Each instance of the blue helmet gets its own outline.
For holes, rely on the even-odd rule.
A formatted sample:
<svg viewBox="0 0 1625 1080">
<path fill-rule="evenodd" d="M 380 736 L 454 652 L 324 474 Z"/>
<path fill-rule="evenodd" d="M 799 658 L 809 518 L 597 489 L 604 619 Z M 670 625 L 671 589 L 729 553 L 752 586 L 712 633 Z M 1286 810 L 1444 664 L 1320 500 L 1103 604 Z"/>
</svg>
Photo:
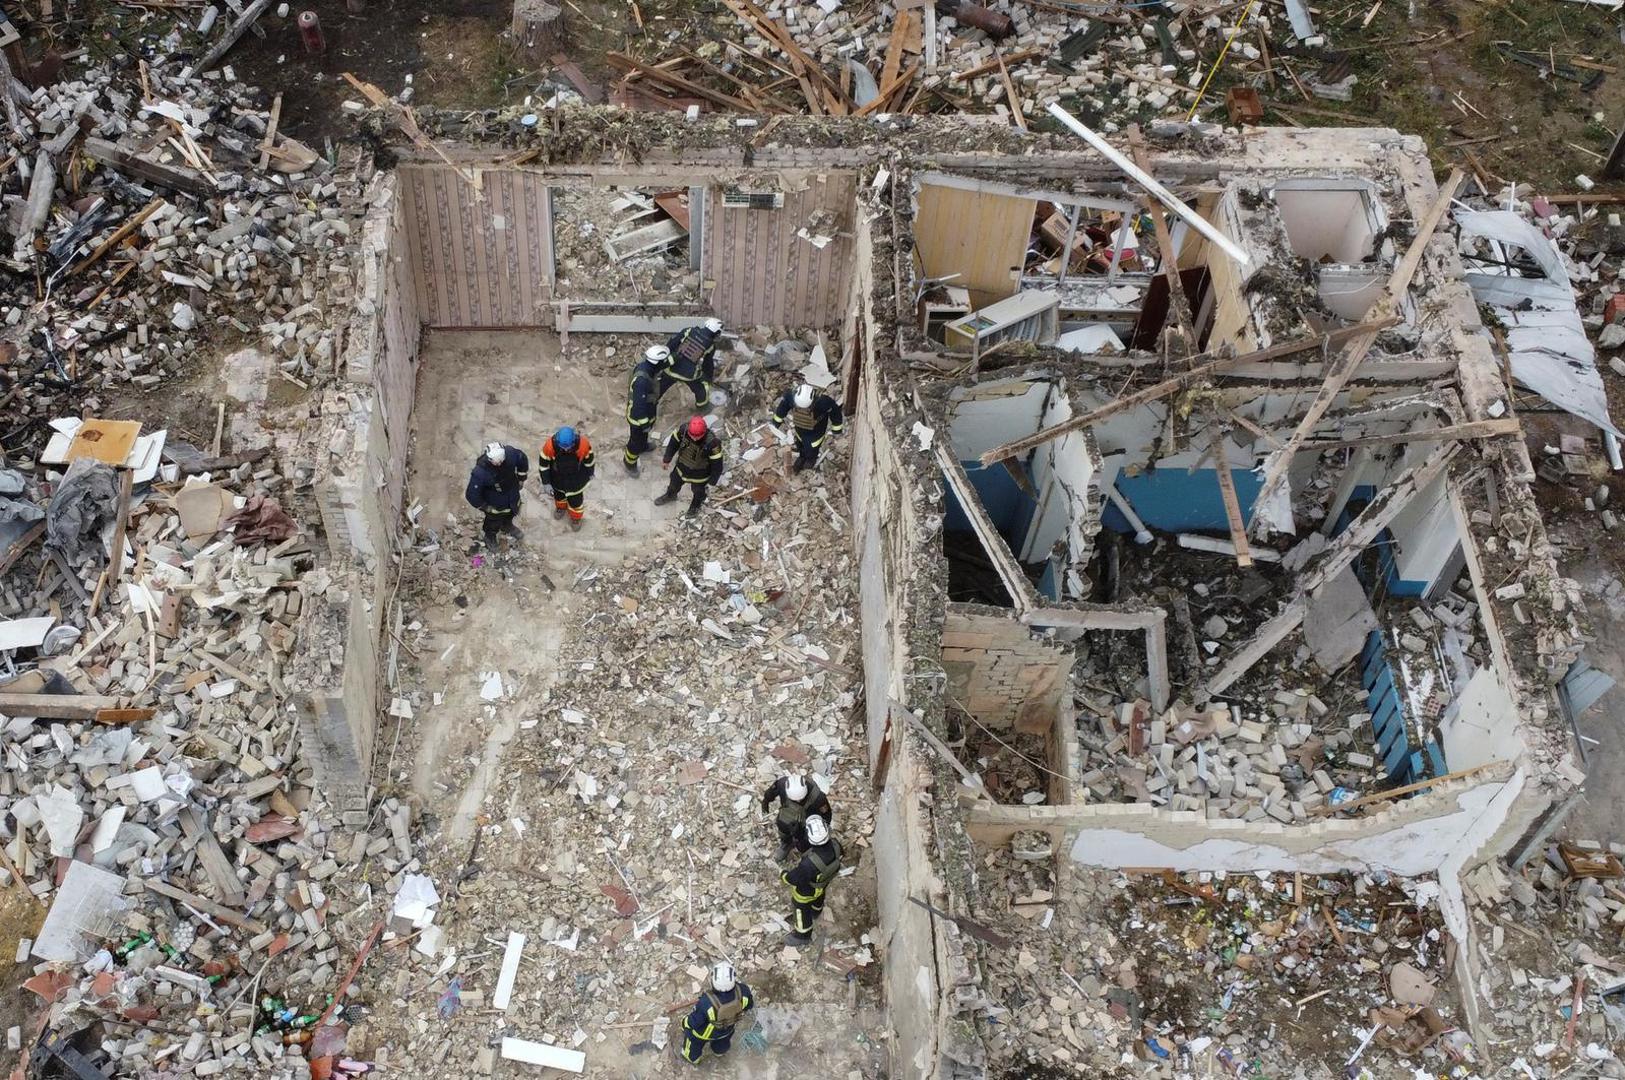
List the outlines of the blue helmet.
<svg viewBox="0 0 1625 1080">
<path fill-rule="evenodd" d="M 566 426 L 559 429 L 554 437 L 555 446 L 558 450 L 566 452 L 572 451 L 576 446 L 579 439 L 574 427 Z"/>
</svg>

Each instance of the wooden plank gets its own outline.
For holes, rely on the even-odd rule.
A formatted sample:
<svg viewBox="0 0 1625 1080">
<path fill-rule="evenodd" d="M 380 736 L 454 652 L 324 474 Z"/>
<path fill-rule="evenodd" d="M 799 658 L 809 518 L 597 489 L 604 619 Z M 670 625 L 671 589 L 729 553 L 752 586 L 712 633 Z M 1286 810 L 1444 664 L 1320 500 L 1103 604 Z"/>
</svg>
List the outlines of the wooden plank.
<svg viewBox="0 0 1625 1080">
<path fill-rule="evenodd" d="M 1404 443 L 1446 441 L 1493 437 L 1518 433 L 1522 426 L 1514 416 L 1467 422 L 1430 429 L 1409 430 L 1391 434 L 1369 436 L 1339 440 L 1308 440 L 1301 445 L 1300 450 L 1325 450 L 1339 448 Z"/>
<path fill-rule="evenodd" d="M 1178 257 L 1160 203 L 1148 193 L 1141 197 L 1141 206 L 1152 219 L 1164 275 L 1168 283 L 1170 299 L 1169 308 L 1174 314 L 1182 336 L 1181 350 L 1195 350 L 1197 343 L 1195 328 L 1195 309 L 1185 292 L 1179 270 Z M 1151 164 L 1139 126 L 1135 124 L 1129 127 L 1128 136 L 1133 162 L 1139 168 L 1149 174 Z M 1162 329 L 1160 325 L 1157 329 L 1159 337 Z"/>
<path fill-rule="evenodd" d="M 1367 795 L 1339 804 L 1327 804 L 1315 808 L 1310 812 L 1314 816 L 1323 816 L 1356 809 L 1378 802 L 1387 801 L 1424 790 L 1437 785 L 1472 776 L 1505 763 L 1497 761 L 1486 763 Z"/>
<path fill-rule="evenodd" d="M 1013 121 L 1023 131 L 1029 131 L 1029 125 L 1025 118 L 1019 97 L 1009 74 L 1007 65 L 1002 54 L 995 45 L 995 58 L 998 62 L 999 74 L 1011 112 Z"/>
<path fill-rule="evenodd" d="M 122 707 L 119 699 L 111 696 L 78 694 L 66 695 L 0 692 L 0 714 L 13 717 L 24 716 L 47 719 L 94 720 L 99 711 Z"/>
<path fill-rule="evenodd" d="M 908 28 L 916 16 L 914 10 L 901 10 L 894 18 L 892 32 L 889 39 L 882 68 L 882 77 L 880 83 L 880 91 L 882 98 L 894 87 L 901 71 L 904 47 L 908 34 Z"/>
<path fill-rule="evenodd" d="M 216 186 L 194 170 L 177 168 L 142 159 L 104 139 L 87 138 L 82 145 L 85 156 L 120 172 L 172 189 L 203 197 L 215 194 Z"/>
<path fill-rule="evenodd" d="M 154 878 L 144 878 L 142 883 L 150 891 L 180 902 L 230 925 L 236 926 L 256 935 L 266 932 L 266 925 L 259 920 L 244 916 L 227 907 Z"/>
<path fill-rule="evenodd" d="M 996 52 L 995 58 L 962 72 L 955 73 L 950 77 L 956 81 L 963 81 L 998 70 L 1004 65 L 1012 65 L 1045 55 L 1045 50 L 1038 48 L 1025 48 L 1005 56 Z"/>
<path fill-rule="evenodd" d="M 99 710 L 94 718 L 95 722 L 113 725 L 118 725 L 143 721 L 151 718 L 156 712 L 155 708 L 124 708 Z"/>
<path fill-rule="evenodd" d="M 1238 566 L 1243 568 L 1250 567 L 1253 563 L 1245 525 L 1226 452 L 1224 431 L 1218 422 L 1211 422 L 1208 427 L 1209 442 L 1215 470 Z"/>
<path fill-rule="evenodd" d="M 912 62 L 895 83 L 883 88 L 874 100 L 856 110 L 853 115 L 862 116 L 891 111 L 895 111 L 894 106 L 897 100 L 906 93 L 908 87 L 919 71 L 921 66 L 919 62 Z"/>
<path fill-rule="evenodd" d="M 1297 452 L 1357 369 L 1374 344 L 1377 334 L 1372 331 L 1355 340 L 1340 362 L 1332 365 L 1309 408 L 1282 449 L 1273 454 L 1256 502 L 1265 503 L 1284 480 Z M 1391 276 L 1384 294 L 1371 309 L 1374 316 L 1384 316 L 1396 313 L 1422 258 L 1427 245 L 1443 219 L 1453 197 L 1463 178 L 1461 168 L 1455 168 L 1419 226 L 1405 255 Z M 1255 524 L 1264 518 L 1260 516 L 1255 519 Z"/>
<path fill-rule="evenodd" d="M 269 116 L 266 133 L 261 143 L 258 167 L 261 171 L 265 171 L 269 166 L 270 156 L 275 143 L 280 120 L 280 115 L 283 99 L 282 93 L 278 92 L 275 96 Z"/>
<path fill-rule="evenodd" d="M 660 193 L 653 196 L 653 202 L 687 232 L 691 227 L 690 211 L 686 199 L 686 192 L 674 191 Z"/>
<path fill-rule="evenodd" d="M 601 104 L 604 99 L 603 90 L 585 76 L 581 69 L 563 53 L 555 53 L 550 58 L 551 62 L 566 78 L 588 104 Z"/>
<path fill-rule="evenodd" d="M 952 284 L 968 289 L 973 307 L 979 308 L 1013 295 L 1017 288 L 1012 269 L 1018 274 L 1023 263 L 1036 201 L 1033 197 L 1003 192 L 982 192 L 925 182 L 920 185 L 914 222 L 916 243 L 926 277 L 956 276 Z"/>
<path fill-rule="evenodd" d="M 133 484 L 133 471 L 129 469 L 121 469 L 120 488 L 108 567 L 108 592 L 114 591 L 122 578 L 124 558 L 124 547 L 128 523 Z M 90 615 L 97 613 L 92 609 Z"/>
<path fill-rule="evenodd" d="M 719 92 L 666 71 L 645 64 L 627 55 L 612 51 L 605 54 L 605 58 L 613 64 L 650 81 L 729 109 L 744 112 L 753 111 L 751 104 L 739 98 Z"/>
<path fill-rule="evenodd" d="M 11 545 L 0 559 L 0 576 L 7 572 L 22 555 L 43 537 L 46 530 L 46 524 L 42 521 L 30 528 L 17 539 Z"/>
<path fill-rule="evenodd" d="M 71 268 L 64 277 L 70 278 L 94 265 L 110 251 L 129 236 L 167 201 L 162 196 L 155 196 L 148 204 L 118 227 L 114 232 L 87 256 Z"/>
<path fill-rule="evenodd" d="M 751 0 L 723 0 L 737 16 L 757 29 L 761 36 L 776 45 L 792 62 L 798 73 L 816 88 L 813 98 L 823 97 L 819 103 L 832 115 L 845 116 L 851 111 L 851 103 L 829 79 L 816 59 L 807 54 L 783 25 L 771 19 Z"/>
<path fill-rule="evenodd" d="M 214 834 L 194 807 L 187 807 L 178 814 L 177 820 L 197 854 L 206 872 L 225 903 L 233 907 L 243 907 L 246 895 L 229 858 L 225 854 Z"/>
<path fill-rule="evenodd" d="M 1242 675 L 1301 623 L 1307 612 L 1309 598 L 1352 562 L 1414 497 L 1446 469 L 1460 448 L 1458 443 L 1407 471 L 1378 493 L 1376 497 L 1325 550 L 1320 559 L 1298 578 L 1298 594 L 1288 605 L 1259 628 L 1205 684 L 1206 697 L 1216 696 Z"/>
<path fill-rule="evenodd" d="M 994 448 L 980 457 L 982 465 L 990 465 L 1002 458 L 1019 455 L 1063 434 L 1089 426 L 1104 418 L 1167 396 L 1203 378 L 1244 365 L 1257 363 L 1315 349 L 1331 350 L 1354 338 L 1367 334 L 1372 335 L 1399 322 L 1398 317 L 1388 316 L 1330 332 L 1275 345 L 1245 353 L 1210 360 L 1211 353 L 1191 357 L 1196 367 L 1123 397 L 1082 416 L 1073 418 L 1031 435 Z"/>
</svg>

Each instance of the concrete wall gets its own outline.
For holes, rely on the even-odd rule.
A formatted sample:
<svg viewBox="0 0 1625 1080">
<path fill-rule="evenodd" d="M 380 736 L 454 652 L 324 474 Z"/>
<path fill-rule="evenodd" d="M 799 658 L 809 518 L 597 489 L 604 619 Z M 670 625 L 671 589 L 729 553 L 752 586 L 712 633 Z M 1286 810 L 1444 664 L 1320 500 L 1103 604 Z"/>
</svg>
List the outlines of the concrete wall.
<svg viewBox="0 0 1625 1080">
<path fill-rule="evenodd" d="M 1052 728 L 1063 698 L 1069 695 L 1069 678 L 1074 659 L 1070 650 L 1056 646 L 1006 612 L 970 604 L 949 603 L 946 610 L 941 641 L 942 666 L 947 673 L 950 697 L 988 727 L 999 730 L 1011 728 L 1030 734 L 1046 734 Z"/>
<path fill-rule="evenodd" d="M 1466 856 L 1458 850 L 1464 835 L 1510 836 L 1521 830 L 1514 818 L 1512 798 L 1502 793 L 1515 776 L 1510 765 L 1390 803 L 1387 809 L 1360 818 L 1331 818 L 1305 826 L 1206 818 L 1201 813 L 1164 810 L 1140 804 L 1101 804 L 1055 807 L 973 806 L 966 809 L 966 826 L 980 845 L 1005 844 L 1015 832 L 1028 829 L 1045 831 L 1080 864 L 1103 868 L 1154 867 L 1188 871 L 1218 870 L 1245 872 L 1254 870 L 1335 872 L 1341 869 L 1378 870 L 1409 876 L 1436 873 L 1452 859 L 1467 861 L 1483 843 Z"/>
<path fill-rule="evenodd" d="M 318 786 L 349 823 L 364 822 L 380 699 L 382 622 L 394 569 L 391 555 L 404 493 L 421 324 L 408 249 L 409 226 L 392 177 L 385 177 L 375 187 L 357 253 L 357 307 L 347 331 L 343 361 L 349 385 L 324 396 L 322 455 L 315 464 L 315 488 L 331 557 L 330 571 L 336 585 L 312 610 L 312 624 L 324 623 L 342 649 L 342 664 L 319 668 L 303 680 L 308 699 L 301 708 L 302 738 L 315 767 Z"/>
</svg>

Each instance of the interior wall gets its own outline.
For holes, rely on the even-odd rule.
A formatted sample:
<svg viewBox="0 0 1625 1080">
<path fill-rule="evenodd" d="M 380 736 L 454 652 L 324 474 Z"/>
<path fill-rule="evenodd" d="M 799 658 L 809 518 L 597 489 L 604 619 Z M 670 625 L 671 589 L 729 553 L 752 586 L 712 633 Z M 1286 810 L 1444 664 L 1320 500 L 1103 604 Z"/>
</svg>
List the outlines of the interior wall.
<svg viewBox="0 0 1625 1080">
<path fill-rule="evenodd" d="M 918 190 L 914 227 L 915 243 L 927 278 L 958 274 L 951 284 L 968 289 L 973 310 L 1017 293 L 1036 208 L 1036 200 L 923 183 Z"/>
<path fill-rule="evenodd" d="M 1039 493 L 1038 508 L 1024 544 L 1018 548 L 1018 555 L 1025 563 L 1046 560 L 1059 544 L 1065 550 L 1066 580 L 1052 583 L 1051 598 L 1066 597 L 1079 598 L 1083 584 L 1081 569 L 1091 558 L 1100 523 L 1095 507 L 1099 498 L 1091 491 L 1098 482 L 1099 463 L 1086 431 L 1074 431 L 1041 445 L 1034 455 L 1030 474 Z M 1066 395 L 1057 392 L 1048 401 L 1040 427 L 1048 428 L 1071 418 L 1073 410 Z"/>
<path fill-rule="evenodd" d="M 552 327 L 554 290 L 553 221 L 549 186 L 541 174 L 515 169 L 478 170 L 479 186 L 468 183 L 453 167 L 441 165 L 405 165 L 398 169 L 418 309 L 424 326 L 442 328 Z"/>
<path fill-rule="evenodd" d="M 1251 351 L 1260 345 L 1252 326 L 1251 313 L 1243 291 L 1251 270 L 1239 265 L 1214 244 L 1207 244 L 1207 263 L 1213 297 L 1213 320 L 1206 347 L 1211 351 L 1228 344 L 1243 353 Z M 1237 197 L 1233 189 L 1228 189 L 1216 203 L 1209 221 L 1229 239 L 1245 245 Z M 1255 269 L 1260 263 L 1256 258 L 1250 266 Z"/>
<path fill-rule="evenodd" d="M 1358 263 L 1371 255 L 1380 225 L 1375 221 L 1370 185 L 1357 181 L 1328 179 L 1276 184 L 1274 198 L 1294 254 L 1316 263 L 1328 261 L 1345 264 Z"/>
<path fill-rule="evenodd" d="M 1448 497 L 1448 476 L 1442 474 L 1398 512 L 1390 525 L 1396 544 L 1395 565 L 1400 593 L 1404 595 L 1427 595 L 1445 570 L 1450 566 L 1461 539 Z"/>
<path fill-rule="evenodd" d="M 752 209 L 723 206 L 723 185 L 708 186 L 703 217 L 702 276 L 713 309 L 725 323 L 736 326 L 813 327 L 843 327 L 850 314 L 850 268 L 858 264 L 854 249 L 857 178 L 851 171 L 789 171 L 777 174 L 783 195 L 782 208 Z M 810 237 L 833 237 L 820 248 Z"/>
<path fill-rule="evenodd" d="M 949 603 L 942 632 L 942 665 L 947 674 L 950 697 L 988 727 L 1000 730 L 1012 728 L 1025 733 L 1046 734 L 1052 729 L 1064 695 L 1068 695 L 1073 656 L 1070 650 L 1055 645 L 1007 613 L 977 605 Z"/>
</svg>

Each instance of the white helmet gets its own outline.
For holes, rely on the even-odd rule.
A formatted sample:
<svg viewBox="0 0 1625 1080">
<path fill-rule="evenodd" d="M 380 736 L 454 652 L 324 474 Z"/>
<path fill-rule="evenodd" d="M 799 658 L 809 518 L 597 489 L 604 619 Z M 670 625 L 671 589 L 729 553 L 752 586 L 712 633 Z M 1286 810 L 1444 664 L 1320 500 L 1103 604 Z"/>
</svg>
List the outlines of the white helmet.
<svg viewBox="0 0 1625 1080">
<path fill-rule="evenodd" d="M 505 459 L 505 449 L 502 444 L 496 442 L 492 442 L 486 445 L 484 453 L 485 458 L 490 464 L 499 466 L 503 464 Z"/>
<path fill-rule="evenodd" d="M 723 329 L 723 324 L 721 320 L 714 317 L 705 319 L 703 324 L 706 330 L 714 334 L 719 334 Z"/>
<path fill-rule="evenodd" d="M 711 983 L 714 990 L 721 993 L 725 993 L 733 990 L 736 984 L 736 977 L 735 970 L 732 964 L 726 961 L 722 961 L 713 966 L 711 973 Z"/>
<path fill-rule="evenodd" d="M 821 845 L 827 842 L 830 836 L 829 828 L 823 817 L 815 814 L 807 817 L 805 823 L 805 829 L 808 840 L 814 845 Z"/>
<path fill-rule="evenodd" d="M 809 408 L 814 402 L 815 392 L 812 386 L 806 383 L 801 383 L 795 388 L 793 400 L 796 408 Z"/>
<path fill-rule="evenodd" d="M 645 351 L 644 358 L 648 361 L 660 365 L 668 363 L 670 359 L 670 351 L 665 345 L 650 345 Z"/>
<path fill-rule="evenodd" d="M 803 776 L 797 773 L 787 775 L 785 782 L 785 792 L 788 798 L 798 802 L 805 798 L 808 792 L 807 782 Z"/>
</svg>

